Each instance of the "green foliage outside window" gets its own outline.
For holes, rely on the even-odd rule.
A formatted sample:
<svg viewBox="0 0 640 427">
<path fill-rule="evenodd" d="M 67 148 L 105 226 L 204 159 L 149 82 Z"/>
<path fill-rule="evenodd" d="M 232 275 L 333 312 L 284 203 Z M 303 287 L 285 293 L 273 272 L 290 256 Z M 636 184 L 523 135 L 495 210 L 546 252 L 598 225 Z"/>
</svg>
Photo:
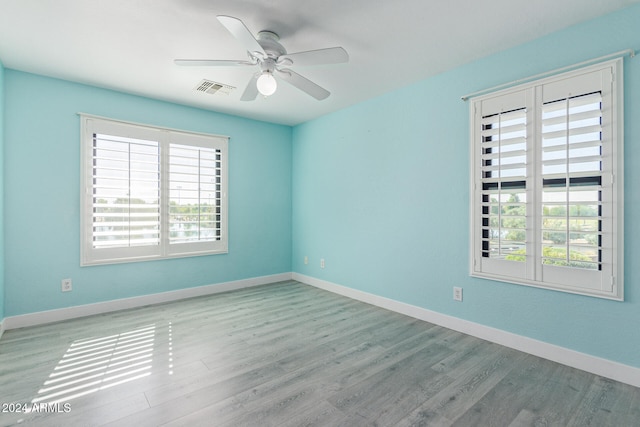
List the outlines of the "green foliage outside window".
<svg viewBox="0 0 640 427">
<path fill-rule="evenodd" d="M 578 251 L 569 251 L 569 260 L 566 259 L 567 251 L 563 248 L 550 247 L 546 246 L 543 249 L 543 264 L 549 265 L 568 266 L 572 267 L 593 269 L 597 267 L 597 265 L 594 261 L 591 256 Z M 525 250 L 521 249 L 513 252 L 513 253 L 505 257 L 506 260 L 518 261 L 525 262 Z"/>
</svg>

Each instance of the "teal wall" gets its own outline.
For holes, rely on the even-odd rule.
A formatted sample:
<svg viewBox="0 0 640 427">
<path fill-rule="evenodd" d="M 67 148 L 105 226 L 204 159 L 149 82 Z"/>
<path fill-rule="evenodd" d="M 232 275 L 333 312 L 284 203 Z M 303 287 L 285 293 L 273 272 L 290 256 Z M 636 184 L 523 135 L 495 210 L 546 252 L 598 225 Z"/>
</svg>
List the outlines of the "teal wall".
<svg viewBox="0 0 640 427">
<path fill-rule="evenodd" d="M 46 310 L 287 272 L 291 272 L 291 128 L 177 105 L 6 69 L 4 77 L 5 91 L 4 177 L 6 185 L 4 197 L 5 248 L 5 317 Z M 80 128 L 78 112 L 167 127 L 229 136 L 229 254 L 104 266 L 80 267 L 79 181 L 80 167 Z M 73 291 L 65 294 L 59 290 L 62 278 L 73 278 Z"/>
<path fill-rule="evenodd" d="M 299 273 L 604 358 L 640 367 L 640 262 L 640 190 L 640 84 L 640 58 L 625 58 L 625 303 L 473 278 L 469 274 L 469 104 L 459 100 L 464 94 L 625 49 L 640 49 L 640 6 L 635 6 L 488 57 L 385 95 L 295 127 L 293 131 L 293 270 Z M 452 286 L 464 287 L 464 303 L 453 302 Z M 325 258 L 327 267 L 321 270 L 319 258 Z M 304 256 L 309 256 L 309 265 L 303 264 Z"/>
<path fill-rule="evenodd" d="M 0 323 L 4 319 L 5 307 L 5 292 L 4 269 L 4 222 L 3 218 L 4 212 L 3 204 L 4 198 L 4 134 L 5 130 L 4 121 L 4 105 L 5 99 L 4 80 L 5 68 L 0 60 Z"/>
</svg>

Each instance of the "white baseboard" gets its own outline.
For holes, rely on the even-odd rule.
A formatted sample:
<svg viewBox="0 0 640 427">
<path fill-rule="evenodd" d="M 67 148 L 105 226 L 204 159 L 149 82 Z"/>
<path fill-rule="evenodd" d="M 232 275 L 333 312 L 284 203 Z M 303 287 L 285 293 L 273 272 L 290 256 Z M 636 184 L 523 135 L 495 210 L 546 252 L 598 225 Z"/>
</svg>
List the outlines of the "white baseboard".
<svg viewBox="0 0 640 427">
<path fill-rule="evenodd" d="M 3 323 L 6 330 L 55 322 L 109 312 L 190 298 L 245 288 L 284 281 L 292 279 L 292 273 L 283 273 L 274 275 L 264 276 L 184 289 L 102 302 L 46 311 L 6 317 Z"/>
<path fill-rule="evenodd" d="M 360 301 L 454 330 L 565 365 L 631 385 L 640 388 L 640 368 L 634 367 L 583 353 L 563 347 L 501 330 L 397 301 L 301 274 L 293 273 L 292 278 L 297 281 Z"/>
<path fill-rule="evenodd" d="M 4 323 L 5 325 L 5 319 L 1 319 L 3 320 L 0 320 L 0 340 L 5 330 Z"/>
</svg>

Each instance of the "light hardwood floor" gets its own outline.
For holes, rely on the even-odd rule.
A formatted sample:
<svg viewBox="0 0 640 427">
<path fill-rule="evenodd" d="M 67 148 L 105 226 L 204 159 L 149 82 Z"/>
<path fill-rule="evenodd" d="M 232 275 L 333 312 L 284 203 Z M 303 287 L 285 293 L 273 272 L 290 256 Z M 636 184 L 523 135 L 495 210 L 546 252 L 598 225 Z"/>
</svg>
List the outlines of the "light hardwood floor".
<svg viewBox="0 0 640 427">
<path fill-rule="evenodd" d="M 23 329 L 6 331 L 0 342 L 0 401 L 6 409 L 17 409 L 8 404 L 19 403 L 31 413 L 0 413 L 0 425 L 113 426 L 408 426 L 640 426 L 640 389 L 635 388 L 295 282 L 285 282 L 259 287 Z M 59 412 L 34 412 L 45 407 Z"/>
</svg>

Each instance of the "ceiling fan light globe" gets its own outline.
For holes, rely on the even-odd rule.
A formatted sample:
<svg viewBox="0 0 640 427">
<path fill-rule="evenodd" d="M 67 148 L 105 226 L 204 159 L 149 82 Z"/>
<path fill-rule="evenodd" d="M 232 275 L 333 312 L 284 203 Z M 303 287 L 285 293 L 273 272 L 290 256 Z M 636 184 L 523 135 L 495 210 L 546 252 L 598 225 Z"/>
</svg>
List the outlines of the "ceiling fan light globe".
<svg viewBox="0 0 640 427">
<path fill-rule="evenodd" d="M 269 96 L 275 93 L 277 86 L 277 81 L 270 72 L 266 71 L 261 74 L 256 83 L 258 91 L 264 96 Z"/>
</svg>

